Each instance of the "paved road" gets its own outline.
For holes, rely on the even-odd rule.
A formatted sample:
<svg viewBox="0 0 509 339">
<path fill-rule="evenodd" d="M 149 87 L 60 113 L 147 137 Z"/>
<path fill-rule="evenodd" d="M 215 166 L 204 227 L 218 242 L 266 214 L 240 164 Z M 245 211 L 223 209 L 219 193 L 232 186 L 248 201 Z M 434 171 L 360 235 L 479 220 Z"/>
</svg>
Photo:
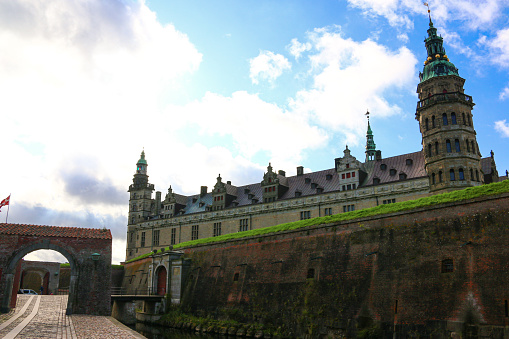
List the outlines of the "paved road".
<svg viewBox="0 0 509 339">
<path fill-rule="evenodd" d="M 40 296 L 18 295 L 17 304 L 16 309 L 7 314 L 0 315 L 0 338 L 9 339 L 26 339 L 31 338 L 44 339 L 48 338 L 55 339 L 92 339 L 96 338 L 101 339 L 119 338 L 134 339 L 144 338 L 144 337 L 126 327 L 110 317 L 98 316 L 78 315 L 66 316 L 65 313 L 67 302 L 67 296 L 44 295 Z"/>
</svg>

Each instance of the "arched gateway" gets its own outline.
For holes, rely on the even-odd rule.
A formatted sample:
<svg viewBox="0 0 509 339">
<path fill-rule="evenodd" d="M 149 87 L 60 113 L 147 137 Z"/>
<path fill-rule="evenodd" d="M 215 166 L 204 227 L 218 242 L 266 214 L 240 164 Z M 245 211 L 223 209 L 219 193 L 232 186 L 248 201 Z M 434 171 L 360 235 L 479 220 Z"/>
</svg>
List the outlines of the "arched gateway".
<svg viewBox="0 0 509 339">
<path fill-rule="evenodd" d="M 106 229 L 88 229 L 84 228 L 11 224 L 0 223 L 0 303 L 2 312 L 7 312 L 15 306 L 17 289 L 19 284 L 20 261 L 26 254 L 41 249 L 50 249 L 61 253 L 69 262 L 71 269 L 71 276 L 67 309 L 67 314 L 76 313 L 80 314 L 111 315 L 110 293 L 112 239 L 111 232 Z"/>
</svg>

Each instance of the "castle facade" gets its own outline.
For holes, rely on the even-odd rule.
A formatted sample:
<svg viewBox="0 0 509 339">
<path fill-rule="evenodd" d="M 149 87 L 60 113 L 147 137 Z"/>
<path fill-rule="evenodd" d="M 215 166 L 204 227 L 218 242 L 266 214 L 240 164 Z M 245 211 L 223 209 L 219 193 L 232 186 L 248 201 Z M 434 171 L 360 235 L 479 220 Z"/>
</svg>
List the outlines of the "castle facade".
<svg viewBox="0 0 509 339">
<path fill-rule="evenodd" d="M 130 195 L 127 234 L 126 261 L 160 248 L 187 241 L 271 226 L 283 223 L 358 210 L 379 205 L 411 200 L 430 195 L 498 181 L 499 178 L 492 151 L 490 157 L 482 158 L 476 139 L 472 110 L 475 105 L 471 96 L 464 93 L 464 79 L 459 76 L 458 70 L 449 60 L 445 52 L 442 39 L 430 19 L 428 36 L 425 40 L 427 56 L 417 89 L 419 99 L 415 115 L 422 135 L 422 151 L 386 158 L 377 150 L 369 120 L 367 128 L 365 160 L 361 161 L 352 155 L 347 146 L 343 156 L 335 159 L 333 168 L 311 173 L 304 173 L 302 166 L 297 167 L 297 175 L 288 178 L 284 171 L 274 171 L 270 163 L 260 182 L 236 187 L 229 181 L 224 182 L 220 175 L 211 191 L 204 185 L 198 194 L 186 196 L 173 192 L 171 185 L 164 198 L 158 190 L 153 198 L 155 187 L 148 182 L 147 162 L 143 150 L 129 191 Z"/>
</svg>

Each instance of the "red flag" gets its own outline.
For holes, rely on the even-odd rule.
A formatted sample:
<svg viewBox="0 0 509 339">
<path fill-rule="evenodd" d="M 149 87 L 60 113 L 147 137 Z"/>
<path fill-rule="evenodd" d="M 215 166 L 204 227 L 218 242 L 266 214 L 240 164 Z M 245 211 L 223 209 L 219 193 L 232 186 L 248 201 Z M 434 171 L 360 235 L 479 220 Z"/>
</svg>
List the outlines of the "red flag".
<svg viewBox="0 0 509 339">
<path fill-rule="evenodd" d="M 10 194 L 9 196 L 0 202 L 0 210 L 1 208 L 1 207 L 9 205 L 10 199 Z"/>
</svg>

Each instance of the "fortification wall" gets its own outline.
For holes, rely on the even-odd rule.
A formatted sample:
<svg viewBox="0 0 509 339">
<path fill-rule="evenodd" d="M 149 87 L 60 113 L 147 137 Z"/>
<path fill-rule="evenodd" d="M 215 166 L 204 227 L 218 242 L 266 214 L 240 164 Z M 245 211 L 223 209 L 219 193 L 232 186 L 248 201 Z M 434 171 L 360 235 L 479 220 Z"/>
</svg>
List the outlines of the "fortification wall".
<svg viewBox="0 0 509 339">
<path fill-rule="evenodd" d="M 465 324 L 508 326 L 509 269 L 509 193 L 500 196 L 484 198 L 345 222 L 325 225 L 270 235 L 198 246 L 184 249 L 186 258 L 193 259 L 183 293 L 182 306 L 198 316 L 234 319 L 243 322 L 258 322 L 300 336 L 309 333 L 341 333 L 352 336 L 359 330 L 375 325 L 387 332 L 391 330 L 422 333 L 462 331 Z"/>
</svg>

